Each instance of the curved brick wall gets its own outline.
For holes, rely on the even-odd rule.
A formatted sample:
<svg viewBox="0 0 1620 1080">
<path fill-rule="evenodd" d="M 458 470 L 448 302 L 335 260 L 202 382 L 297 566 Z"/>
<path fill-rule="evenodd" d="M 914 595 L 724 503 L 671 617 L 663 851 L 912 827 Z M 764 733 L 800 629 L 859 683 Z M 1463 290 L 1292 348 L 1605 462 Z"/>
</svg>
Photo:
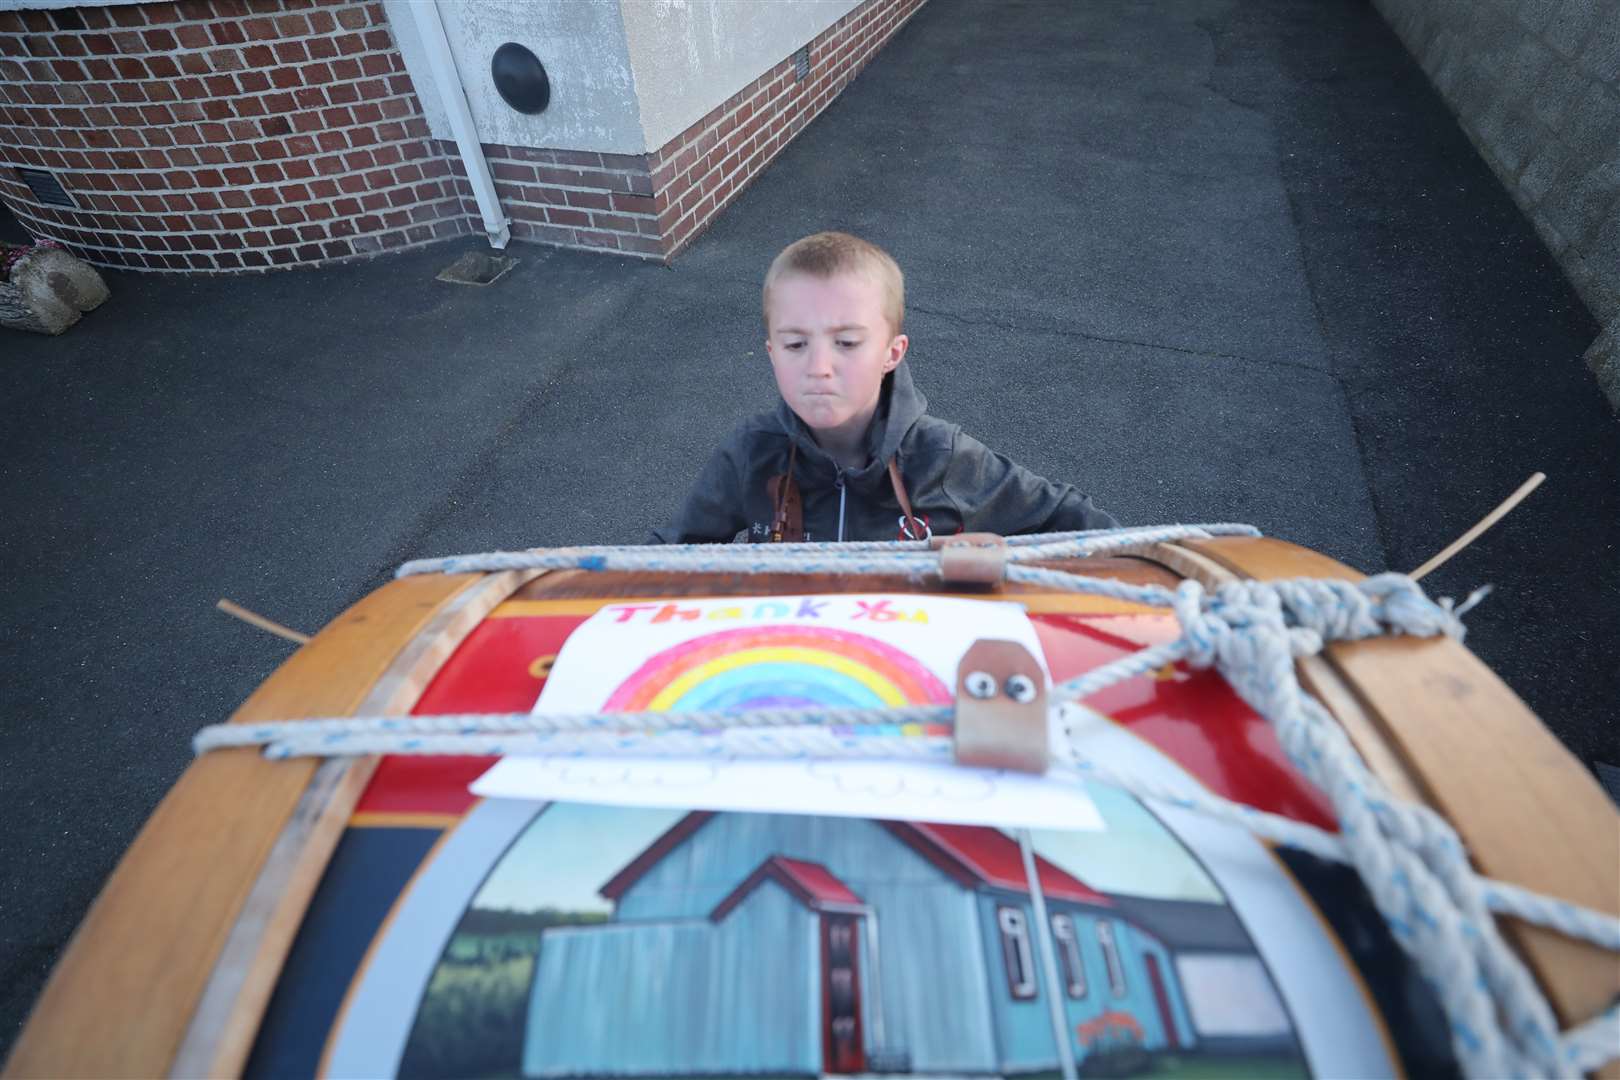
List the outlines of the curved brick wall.
<svg viewBox="0 0 1620 1080">
<path fill-rule="evenodd" d="M 183 0 L 179 2 L 0 13 L 0 198 L 32 232 L 59 239 L 93 263 L 147 269 L 222 271 L 316 263 L 377 252 L 468 232 L 476 218 L 470 192 L 430 133 L 379 4 L 306 0 Z M 46 205 L 21 181 L 17 168 L 47 170 L 75 202 L 74 210 Z"/>
<path fill-rule="evenodd" d="M 361 0 L 181 0 L 172 2 L 0 13 L 0 198 L 34 234 L 58 240 L 92 263 L 138 269 L 220 272 L 322 263 L 479 231 L 481 222 L 453 143 L 432 137 L 380 3 Z M 835 98 L 918 9 L 924 0 L 866 0 L 805 45 L 806 67 L 786 56 L 658 149 L 630 156 L 560 148 L 483 145 L 514 238 L 667 261 L 693 240 Z M 73 198 L 72 209 L 47 205 L 25 185 L 18 169 L 44 170 Z"/>
</svg>

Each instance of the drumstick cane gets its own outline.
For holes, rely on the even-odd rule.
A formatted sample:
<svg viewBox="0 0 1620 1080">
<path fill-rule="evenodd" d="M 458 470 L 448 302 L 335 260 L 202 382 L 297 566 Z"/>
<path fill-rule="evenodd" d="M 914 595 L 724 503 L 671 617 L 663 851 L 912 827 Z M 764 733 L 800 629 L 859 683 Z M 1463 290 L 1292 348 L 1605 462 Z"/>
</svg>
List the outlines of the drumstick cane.
<svg viewBox="0 0 1620 1080">
<path fill-rule="evenodd" d="M 216 604 L 217 609 L 258 628 L 301 645 L 310 642 L 310 636 L 294 630 L 242 607 L 222 597 Z"/>
<path fill-rule="evenodd" d="M 1544 473 L 1538 471 L 1523 483 L 1516 491 L 1459 538 L 1408 575 L 1413 581 L 1417 581 L 1442 565 L 1475 540 L 1532 493 L 1546 478 Z"/>
<path fill-rule="evenodd" d="M 1442 565 L 1475 540 L 1520 503 L 1545 480 L 1545 474 L 1538 471 L 1484 518 L 1460 537 L 1409 575 L 1413 581 L 1417 581 Z M 266 631 L 299 644 L 308 643 L 310 637 L 242 607 L 222 597 L 215 605 L 219 610 Z"/>
</svg>

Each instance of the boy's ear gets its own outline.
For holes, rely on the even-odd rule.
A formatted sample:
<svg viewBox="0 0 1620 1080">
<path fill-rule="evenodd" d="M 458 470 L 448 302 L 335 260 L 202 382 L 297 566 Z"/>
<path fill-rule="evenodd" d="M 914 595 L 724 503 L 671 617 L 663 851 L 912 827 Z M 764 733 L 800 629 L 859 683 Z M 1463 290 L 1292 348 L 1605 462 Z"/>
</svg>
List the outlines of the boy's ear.
<svg viewBox="0 0 1620 1080">
<path fill-rule="evenodd" d="M 885 374 L 894 370 L 904 358 L 909 347 L 909 338 L 903 334 L 898 334 L 890 341 L 883 370 Z"/>
</svg>

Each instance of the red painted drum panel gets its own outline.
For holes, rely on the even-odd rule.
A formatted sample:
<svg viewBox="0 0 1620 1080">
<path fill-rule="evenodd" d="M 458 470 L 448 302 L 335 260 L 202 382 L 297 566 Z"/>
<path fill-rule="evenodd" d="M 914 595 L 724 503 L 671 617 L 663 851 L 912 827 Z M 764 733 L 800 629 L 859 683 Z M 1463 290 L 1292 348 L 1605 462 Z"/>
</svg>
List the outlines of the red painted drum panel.
<svg viewBox="0 0 1620 1080">
<path fill-rule="evenodd" d="M 1324 795 L 1290 767 L 1270 728 L 1212 671 L 1190 671 L 1180 664 L 1116 685 L 1096 695 L 1086 704 L 1172 757 L 1214 793 L 1326 828 L 1334 826 Z M 418 714 L 527 711 L 533 706 L 544 684 L 544 673 L 572 631 L 587 619 L 577 608 L 568 614 L 506 615 L 499 609 L 468 636 L 427 688 L 414 711 Z M 1031 616 L 1054 681 L 1064 681 L 1146 646 L 1175 639 L 1178 626 L 1169 614 L 1036 614 Z M 491 758 L 385 758 L 358 809 L 362 812 L 459 813 L 474 801 L 465 786 L 492 763 Z"/>
</svg>

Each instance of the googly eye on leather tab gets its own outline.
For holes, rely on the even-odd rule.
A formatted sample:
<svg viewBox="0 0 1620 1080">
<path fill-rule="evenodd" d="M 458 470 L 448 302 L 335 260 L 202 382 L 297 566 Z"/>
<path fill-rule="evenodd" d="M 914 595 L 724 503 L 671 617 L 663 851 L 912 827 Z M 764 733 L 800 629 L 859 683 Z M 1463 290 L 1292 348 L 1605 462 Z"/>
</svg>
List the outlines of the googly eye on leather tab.
<svg viewBox="0 0 1620 1080">
<path fill-rule="evenodd" d="M 996 680 L 988 673 L 981 671 L 972 671 L 964 678 L 964 687 L 970 696 L 979 699 L 989 699 L 995 696 L 997 692 Z"/>
<path fill-rule="evenodd" d="M 1013 674 L 1007 680 L 1004 688 L 1008 697 L 1020 704 L 1026 704 L 1034 700 L 1037 695 L 1037 689 L 1035 683 L 1028 676 L 1021 674 Z"/>
</svg>

